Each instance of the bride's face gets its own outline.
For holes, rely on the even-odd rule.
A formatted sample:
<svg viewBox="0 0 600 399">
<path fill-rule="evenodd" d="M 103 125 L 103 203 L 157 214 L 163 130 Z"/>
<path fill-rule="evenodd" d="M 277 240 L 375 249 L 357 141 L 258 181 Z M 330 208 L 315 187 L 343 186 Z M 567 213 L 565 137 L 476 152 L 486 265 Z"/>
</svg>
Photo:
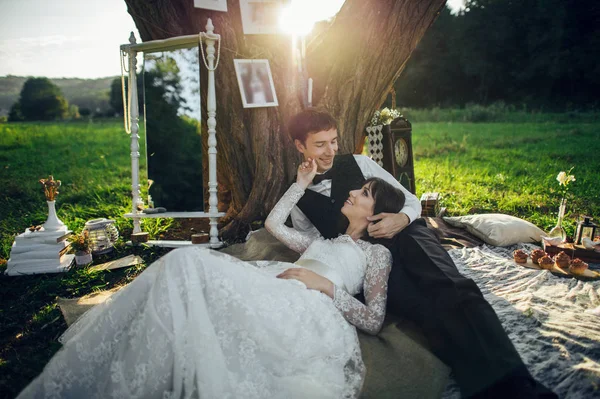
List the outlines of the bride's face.
<svg viewBox="0 0 600 399">
<path fill-rule="evenodd" d="M 350 191 L 350 195 L 342 207 L 341 212 L 349 219 L 363 219 L 369 216 L 372 216 L 375 202 L 371 192 L 370 186 L 372 183 L 363 185 L 360 189 Z"/>
</svg>

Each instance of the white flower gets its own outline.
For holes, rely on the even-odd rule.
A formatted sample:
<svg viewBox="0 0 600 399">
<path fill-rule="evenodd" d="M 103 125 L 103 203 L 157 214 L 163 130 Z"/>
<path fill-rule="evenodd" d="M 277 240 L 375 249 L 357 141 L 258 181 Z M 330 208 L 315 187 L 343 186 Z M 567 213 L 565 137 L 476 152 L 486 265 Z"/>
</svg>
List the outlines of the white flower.
<svg viewBox="0 0 600 399">
<path fill-rule="evenodd" d="M 389 125 L 395 119 L 401 116 L 400 112 L 395 109 L 383 108 L 385 109 L 375 111 L 373 116 L 370 122 L 370 126 L 385 125 Z"/>
<path fill-rule="evenodd" d="M 557 176 L 556 178 L 560 185 L 562 185 L 566 186 L 569 182 L 574 181 L 576 180 L 574 176 L 575 175 L 566 175 L 568 174 L 564 171 L 561 171 Z"/>
</svg>

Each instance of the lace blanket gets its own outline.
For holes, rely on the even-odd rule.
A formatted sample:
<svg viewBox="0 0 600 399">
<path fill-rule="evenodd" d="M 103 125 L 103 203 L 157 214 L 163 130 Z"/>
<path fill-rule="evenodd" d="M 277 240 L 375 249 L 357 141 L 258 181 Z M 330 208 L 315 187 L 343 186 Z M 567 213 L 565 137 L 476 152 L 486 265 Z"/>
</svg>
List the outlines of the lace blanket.
<svg viewBox="0 0 600 399">
<path fill-rule="evenodd" d="M 600 398 L 600 281 L 580 281 L 573 278 L 559 277 L 545 271 L 530 269 L 516 265 L 512 258 L 512 251 L 518 248 L 530 251 L 538 247 L 528 244 L 521 244 L 510 247 L 492 247 L 484 245 L 476 248 L 453 249 L 449 252 L 460 272 L 475 281 L 498 315 L 505 329 L 534 377 L 553 390 L 562 398 Z M 446 390 L 444 398 L 459 398 L 458 387 L 452 383 Z M 597 269 L 599 265 L 590 265 Z"/>
</svg>

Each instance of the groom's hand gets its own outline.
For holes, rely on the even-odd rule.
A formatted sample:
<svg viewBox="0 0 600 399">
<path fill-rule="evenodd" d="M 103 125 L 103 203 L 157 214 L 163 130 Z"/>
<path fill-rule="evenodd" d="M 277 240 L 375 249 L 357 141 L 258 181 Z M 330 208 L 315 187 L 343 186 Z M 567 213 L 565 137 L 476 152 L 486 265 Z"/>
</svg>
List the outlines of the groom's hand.
<svg viewBox="0 0 600 399">
<path fill-rule="evenodd" d="M 385 238 L 389 239 L 393 237 L 407 226 L 410 224 L 410 218 L 404 213 L 381 213 L 366 218 L 372 222 L 380 221 L 377 223 L 370 223 L 368 227 L 368 234 L 374 238 Z"/>
</svg>

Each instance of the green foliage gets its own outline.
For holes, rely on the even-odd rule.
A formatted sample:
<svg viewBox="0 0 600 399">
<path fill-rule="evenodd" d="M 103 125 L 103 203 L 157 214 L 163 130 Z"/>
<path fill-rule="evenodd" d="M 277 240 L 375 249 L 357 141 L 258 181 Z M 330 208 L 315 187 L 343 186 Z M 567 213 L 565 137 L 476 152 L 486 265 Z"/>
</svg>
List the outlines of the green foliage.
<svg viewBox="0 0 600 399">
<path fill-rule="evenodd" d="M 15 122 L 23 121 L 24 117 L 21 111 L 21 105 L 19 101 L 16 101 L 11 107 L 8 116 L 8 121 Z"/>
<path fill-rule="evenodd" d="M 144 78 L 144 95 L 147 119 L 146 124 L 147 129 L 148 175 L 152 182 L 149 192 L 155 204 L 166 208 L 190 211 L 202 211 L 203 186 L 197 181 L 198 171 L 202 170 L 202 152 L 200 136 L 200 127 L 197 121 L 181 115 L 183 110 L 187 108 L 186 100 L 181 95 L 183 88 L 181 83 L 180 70 L 176 61 L 171 56 L 157 56 L 150 59 L 147 57 Z M 185 197 L 173 194 L 185 192 Z"/>
<path fill-rule="evenodd" d="M 69 112 L 69 108 L 67 100 L 63 97 L 59 88 L 46 78 L 29 78 L 23 85 L 18 102 L 18 108 L 24 120 L 28 121 L 65 119 Z M 11 109 L 11 116 L 13 113 Z"/>
<path fill-rule="evenodd" d="M 112 80 L 110 87 L 109 102 L 111 108 L 114 113 L 118 115 L 123 115 L 123 100 L 122 81 L 120 77 L 119 77 Z M 127 88 L 127 79 L 124 86 Z"/>
<path fill-rule="evenodd" d="M 529 108 L 559 111 L 579 109 L 597 109 L 600 104 L 597 94 L 600 90 L 600 67 L 596 57 L 600 34 L 597 22 L 600 18 L 600 8 L 594 0 L 501 1 L 495 0 L 467 0 L 464 12 L 454 16 L 445 8 L 424 36 L 408 61 L 405 69 L 395 84 L 398 105 L 408 107 L 429 108 L 434 106 L 447 107 L 462 107 L 467 103 L 490 104 L 500 100 L 519 106 L 526 103 Z"/>
<path fill-rule="evenodd" d="M 79 119 L 81 116 L 79 111 L 79 107 L 76 105 L 72 104 L 69 106 L 68 113 L 68 117 L 72 119 Z"/>
<path fill-rule="evenodd" d="M 501 122 L 524 123 L 593 123 L 600 122 L 600 112 L 575 112 L 577 111 L 558 113 L 543 113 L 535 111 L 528 111 L 526 108 L 518 109 L 514 106 L 498 101 L 488 106 L 484 106 L 477 104 L 468 104 L 463 108 L 445 108 L 435 107 L 427 109 L 407 108 L 401 108 L 400 113 L 405 117 L 412 122 Z"/>
</svg>

